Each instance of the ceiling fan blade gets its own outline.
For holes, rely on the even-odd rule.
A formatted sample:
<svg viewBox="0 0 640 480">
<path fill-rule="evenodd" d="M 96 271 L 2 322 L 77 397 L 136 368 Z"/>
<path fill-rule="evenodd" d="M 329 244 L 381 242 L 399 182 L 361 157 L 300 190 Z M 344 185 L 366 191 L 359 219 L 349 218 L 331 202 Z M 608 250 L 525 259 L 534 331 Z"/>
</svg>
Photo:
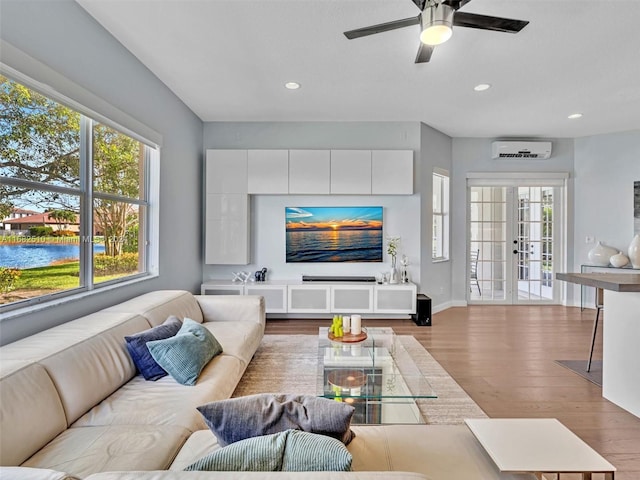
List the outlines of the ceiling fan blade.
<svg viewBox="0 0 640 480">
<path fill-rule="evenodd" d="M 454 10 L 458 10 L 471 1 L 472 0 L 445 0 L 441 3 L 448 5 L 454 9 Z"/>
<path fill-rule="evenodd" d="M 427 45 L 421 42 L 420 41 L 420 46 L 414 63 L 425 63 L 429 62 L 433 52 L 434 46 Z"/>
<path fill-rule="evenodd" d="M 419 16 L 389 22 L 344 32 L 344 34 L 348 39 L 352 39 L 384 32 L 414 25 L 420 24 L 421 15 L 417 15 Z"/>
<path fill-rule="evenodd" d="M 412 0 L 415 5 L 422 11 L 424 10 L 427 0 Z"/>
<path fill-rule="evenodd" d="M 474 28 L 493 31 L 511 33 L 516 33 L 523 29 L 529 22 L 527 21 L 482 15 L 464 12 L 456 11 L 453 20 L 453 25 L 456 26 Z"/>
</svg>

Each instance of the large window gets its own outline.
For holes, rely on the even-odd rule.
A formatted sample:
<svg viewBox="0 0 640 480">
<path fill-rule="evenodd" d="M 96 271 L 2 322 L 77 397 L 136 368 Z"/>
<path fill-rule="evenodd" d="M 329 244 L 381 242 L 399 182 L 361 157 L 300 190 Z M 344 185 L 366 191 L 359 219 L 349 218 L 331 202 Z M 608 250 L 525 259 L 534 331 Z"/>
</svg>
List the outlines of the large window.
<svg viewBox="0 0 640 480">
<path fill-rule="evenodd" d="M 436 169 L 433 174 L 433 210 L 432 214 L 433 220 L 432 255 L 432 259 L 436 261 L 443 261 L 449 259 L 449 174 L 446 170 Z"/>
<path fill-rule="evenodd" d="M 25 85 L 0 75 L 0 312 L 148 275 L 151 271 L 149 258 L 151 193 L 158 187 L 149 181 L 158 161 L 158 151 L 133 134 L 123 133 L 124 129 L 71 108 L 61 99 L 53 99 Z"/>
</svg>

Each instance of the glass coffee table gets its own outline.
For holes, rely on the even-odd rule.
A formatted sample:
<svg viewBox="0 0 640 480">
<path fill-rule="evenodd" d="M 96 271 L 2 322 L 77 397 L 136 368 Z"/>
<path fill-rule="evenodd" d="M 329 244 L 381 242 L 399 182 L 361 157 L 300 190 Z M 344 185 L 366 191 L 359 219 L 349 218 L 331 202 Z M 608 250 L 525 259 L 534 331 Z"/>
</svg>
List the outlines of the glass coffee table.
<svg viewBox="0 0 640 480">
<path fill-rule="evenodd" d="M 437 398 L 436 393 L 395 334 L 392 328 L 373 328 L 363 329 L 367 334 L 367 338 L 360 342 L 346 342 L 328 339 L 328 328 L 323 327 L 319 328 L 318 346 L 317 395 L 351 404 L 356 408 L 352 420 L 352 424 L 413 424 L 425 422 L 414 400 L 424 398 Z"/>
</svg>

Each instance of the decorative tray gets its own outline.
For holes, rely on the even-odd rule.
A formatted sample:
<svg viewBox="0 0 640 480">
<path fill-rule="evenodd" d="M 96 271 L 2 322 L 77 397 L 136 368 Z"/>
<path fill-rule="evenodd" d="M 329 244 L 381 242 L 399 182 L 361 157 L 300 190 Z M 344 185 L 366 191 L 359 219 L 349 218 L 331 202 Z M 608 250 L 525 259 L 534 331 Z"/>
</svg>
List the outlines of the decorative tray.
<svg viewBox="0 0 640 480">
<path fill-rule="evenodd" d="M 333 333 L 329 332 L 328 337 L 331 341 L 345 343 L 355 343 L 363 341 L 367 339 L 367 334 L 364 330 L 359 334 L 355 335 L 350 333 L 345 334 L 341 337 L 335 337 Z"/>
</svg>

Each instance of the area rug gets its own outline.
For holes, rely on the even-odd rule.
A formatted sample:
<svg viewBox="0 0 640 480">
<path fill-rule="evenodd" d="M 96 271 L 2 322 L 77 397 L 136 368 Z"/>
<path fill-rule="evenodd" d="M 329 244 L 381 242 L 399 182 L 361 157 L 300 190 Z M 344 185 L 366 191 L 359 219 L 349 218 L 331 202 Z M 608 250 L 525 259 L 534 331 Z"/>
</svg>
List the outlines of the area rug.
<svg viewBox="0 0 640 480">
<path fill-rule="evenodd" d="M 317 352 L 317 337 L 312 335 L 265 335 L 254 357 L 234 392 L 233 397 L 262 393 L 275 393 L 316 394 Z M 461 424 L 465 418 L 487 418 L 483 411 L 442 367 L 422 346 L 413 336 L 402 335 L 398 338 L 432 386 L 439 398 L 433 399 L 418 399 L 416 402 L 426 424 Z"/>
<path fill-rule="evenodd" d="M 590 372 L 586 371 L 587 360 L 556 360 L 555 362 L 579 375 L 598 386 L 602 387 L 602 360 L 593 360 L 591 364 Z"/>
</svg>

